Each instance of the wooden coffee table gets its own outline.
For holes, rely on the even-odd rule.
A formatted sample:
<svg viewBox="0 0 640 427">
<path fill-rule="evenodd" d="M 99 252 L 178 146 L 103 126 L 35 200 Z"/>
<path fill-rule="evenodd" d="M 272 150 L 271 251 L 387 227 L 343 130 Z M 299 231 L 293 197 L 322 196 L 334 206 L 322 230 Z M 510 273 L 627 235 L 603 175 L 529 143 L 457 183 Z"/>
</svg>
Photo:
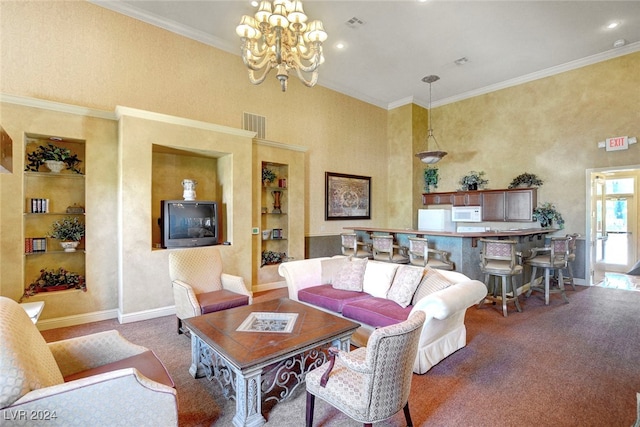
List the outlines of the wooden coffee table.
<svg viewBox="0 0 640 427">
<path fill-rule="evenodd" d="M 185 319 L 183 323 L 191 331 L 192 347 L 192 364 L 189 371 L 194 378 L 205 376 L 210 380 L 214 378 L 219 382 L 227 399 L 234 398 L 236 402 L 236 413 L 232 421 L 235 426 L 262 426 L 266 421 L 262 414 L 262 402 L 270 400 L 281 401 L 288 397 L 304 380 L 306 373 L 326 362 L 325 348 L 333 346 L 349 352 L 351 334 L 358 328 L 359 324 L 286 298 L 282 298 L 251 305 L 239 307 Z"/>
</svg>

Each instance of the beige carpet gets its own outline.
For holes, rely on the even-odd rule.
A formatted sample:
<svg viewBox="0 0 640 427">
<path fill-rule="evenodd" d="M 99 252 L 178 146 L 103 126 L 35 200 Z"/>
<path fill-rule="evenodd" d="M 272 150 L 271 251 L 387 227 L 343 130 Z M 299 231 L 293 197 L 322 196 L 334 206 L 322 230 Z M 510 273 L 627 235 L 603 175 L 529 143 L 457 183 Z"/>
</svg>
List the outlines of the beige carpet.
<svg viewBox="0 0 640 427">
<path fill-rule="evenodd" d="M 549 306 L 545 306 L 541 295 L 535 294 L 527 299 L 521 297 L 523 313 L 516 313 L 511 306 L 506 319 L 494 306 L 467 310 L 468 346 L 441 362 L 426 374 L 413 376 L 410 404 L 415 426 L 579 426 L 583 427 L 632 426 L 636 418 L 637 405 L 636 394 L 640 389 L 640 292 L 594 287 L 578 287 L 578 291 L 568 291 L 569 304 L 564 304 L 558 295 L 553 295 Z M 181 426 L 230 426 L 235 409 L 234 402 L 225 400 L 217 383 L 204 379 L 195 380 L 188 373 L 190 362 L 190 340 L 176 334 L 174 317 L 165 317 L 121 326 L 114 320 L 42 332 L 48 341 L 115 328 L 132 341 L 153 349 L 163 361 L 174 379 L 179 398 L 179 418 Z M 269 426 L 304 426 L 305 393 L 300 388 L 295 398 L 264 409 Z M 318 399 L 314 426 L 359 426 Z M 405 424 L 401 413 L 375 426 L 401 426 Z"/>
</svg>

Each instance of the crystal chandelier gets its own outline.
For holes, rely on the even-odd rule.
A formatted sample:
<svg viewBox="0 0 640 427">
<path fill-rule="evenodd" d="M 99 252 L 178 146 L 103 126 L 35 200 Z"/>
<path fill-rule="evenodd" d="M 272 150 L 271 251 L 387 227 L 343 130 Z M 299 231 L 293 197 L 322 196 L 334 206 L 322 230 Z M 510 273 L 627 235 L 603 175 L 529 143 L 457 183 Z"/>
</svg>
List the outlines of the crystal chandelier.
<svg viewBox="0 0 640 427">
<path fill-rule="evenodd" d="M 441 151 L 438 143 L 436 138 L 433 133 L 431 115 L 431 84 L 436 81 L 440 79 L 439 76 L 434 75 L 430 75 L 423 78 L 422 81 L 429 84 L 429 95 L 428 118 L 428 134 L 426 142 L 428 150 L 429 140 L 432 139 L 434 141 L 438 151 L 423 151 L 416 154 L 415 156 L 419 158 L 424 163 L 428 164 L 432 164 L 436 163 L 442 159 L 448 152 Z"/>
<path fill-rule="evenodd" d="M 307 24 L 308 17 L 304 13 L 301 1 L 277 0 L 271 1 L 262 0 L 254 17 L 244 15 L 236 28 L 236 32 L 242 39 L 241 55 L 244 63 L 248 68 L 249 78 L 252 83 L 257 85 L 263 82 L 271 69 L 276 68 L 276 76 L 282 86 L 282 91 L 286 91 L 289 70 L 294 69 L 300 79 L 306 86 L 311 87 L 317 83 L 318 77 L 318 68 L 324 61 L 322 44 L 327 38 L 327 34 L 324 30 L 322 22 L 318 20 L 313 20 Z"/>
</svg>

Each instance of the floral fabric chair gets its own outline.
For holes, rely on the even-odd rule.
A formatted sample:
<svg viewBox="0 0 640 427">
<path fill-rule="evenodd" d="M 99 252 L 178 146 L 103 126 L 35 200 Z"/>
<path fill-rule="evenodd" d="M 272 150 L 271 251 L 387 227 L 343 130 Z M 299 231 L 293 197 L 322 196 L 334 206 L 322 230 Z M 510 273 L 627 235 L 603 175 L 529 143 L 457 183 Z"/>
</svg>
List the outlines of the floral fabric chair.
<svg viewBox="0 0 640 427">
<path fill-rule="evenodd" d="M 390 235 L 372 235 L 373 259 L 381 261 L 399 263 L 409 263 L 409 258 L 401 252 L 403 249 L 394 244 L 394 237 Z"/>
<path fill-rule="evenodd" d="M 409 237 L 409 258 L 411 264 L 421 266 L 445 270 L 454 270 L 454 263 L 448 259 L 449 253 L 445 251 L 429 248 L 427 238 Z"/>
<path fill-rule="evenodd" d="M 370 336 L 367 347 L 361 347 L 352 352 L 330 348 L 330 360 L 323 365 L 309 372 L 306 377 L 307 400 L 306 419 L 306 427 L 312 427 L 315 399 L 316 395 L 351 418 L 367 425 L 387 419 L 403 409 L 408 426 L 412 425 L 408 402 L 411 385 L 412 370 L 418 347 L 421 330 L 426 318 L 425 312 L 418 311 L 401 323 L 377 329 Z"/>
<path fill-rule="evenodd" d="M 517 242 L 514 240 L 502 240 L 480 239 L 482 247 L 480 267 L 484 277 L 485 283 L 488 289 L 488 296 L 478 303 L 478 308 L 482 307 L 487 300 L 492 302 L 501 304 L 504 318 L 508 316 L 507 304 L 513 301 L 518 312 L 522 311 L 519 301 L 517 284 L 515 283 L 514 278 L 523 274 L 523 267 L 520 263 L 520 253 L 516 251 Z M 498 277 L 501 278 L 501 283 L 499 295 L 495 282 Z M 511 292 L 511 296 L 508 296 L 508 292 Z"/>
<path fill-rule="evenodd" d="M 220 254 L 218 249 L 214 247 L 173 250 L 169 256 L 169 271 L 172 284 L 178 322 L 178 333 L 184 332 L 182 326 L 182 319 L 198 316 L 204 314 L 249 304 L 252 302 L 252 294 L 245 285 L 242 277 L 222 273 L 223 268 Z"/>
<path fill-rule="evenodd" d="M 127 341 L 116 331 L 108 331 L 55 342 L 47 343 L 25 311 L 17 302 L 5 297 L 0 297 L 0 413 L 1 425 L 24 426 L 40 425 L 53 426 L 80 426 L 135 425 L 178 426 L 177 396 L 173 381 L 163 365 L 149 349 Z M 29 414 L 38 415 L 37 421 L 30 418 Z"/>
<path fill-rule="evenodd" d="M 555 237 L 551 238 L 550 245 L 542 248 L 533 248 L 530 257 L 525 259 L 525 264 L 531 266 L 531 272 L 530 287 L 526 295 L 528 298 L 533 291 L 544 292 L 545 301 L 545 305 L 549 305 L 550 294 L 555 293 L 561 293 L 563 300 L 567 303 L 569 302 L 565 290 L 564 283 L 563 270 L 567 268 L 570 252 L 570 237 Z M 536 276 L 538 268 L 544 270 L 544 285 L 538 282 Z M 551 287 L 552 277 L 556 277 L 558 288 Z"/>
<path fill-rule="evenodd" d="M 358 241 L 356 233 L 341 233 L 341 249 L 342 255 L 349 256 L 353 256 L 359 258 L 372 258 L 372 253 L 370 249 L 370 245 L 368 245 L 362 242 Z"/>
</svg>

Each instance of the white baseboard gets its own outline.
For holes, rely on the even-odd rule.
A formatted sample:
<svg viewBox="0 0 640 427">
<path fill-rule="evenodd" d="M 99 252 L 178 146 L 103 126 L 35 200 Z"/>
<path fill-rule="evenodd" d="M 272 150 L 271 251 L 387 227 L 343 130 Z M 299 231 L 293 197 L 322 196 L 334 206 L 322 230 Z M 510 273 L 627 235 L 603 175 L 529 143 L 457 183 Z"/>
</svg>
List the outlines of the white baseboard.
<svg viewBox="0 0 640 427">
<path fill-rule="evenodd" d="M 175 306 L 168 306 L 155 309 L 147 310 L 123 315 L 122 313 L 118 312 L 118 319 L 120 323 L 130 323 L 139 321 L 152 319 L 176 314 Z"/>
<path fill-rule="evenodd" d="M 39 330 L 46 330 L 77 325 L 99 321 L 113 319 L 118 317 L 118 310 L 115 309 L 111 310 L 107 310 L 96 312 L 77 315 L 66 316 L 57 318 L 40 320 L 36 323 Z"/>
<path fill-rule="evenodd" d="M 175 306 L 169 306 L 160 308 L 122 315 L 117 309 L 82 314 L 49 319 L 39 320 L 37 324 L 38 329 L 42 331 L 47 330 L 83 324 L 112 319 L 117 319 L 121 324 L 125 323 L 129 323 L 172 315 L 176 315 Z"/>
<path fill-rule="evenodd" d="M 276 281 L 278 282 L 273 282 L 261 284 L 256 286 L 253 288 L 253 292 L 262 292 L 275 289 L 284 288 L 286 287 L 286 282 L 284 281 Z"/>
</svg>

